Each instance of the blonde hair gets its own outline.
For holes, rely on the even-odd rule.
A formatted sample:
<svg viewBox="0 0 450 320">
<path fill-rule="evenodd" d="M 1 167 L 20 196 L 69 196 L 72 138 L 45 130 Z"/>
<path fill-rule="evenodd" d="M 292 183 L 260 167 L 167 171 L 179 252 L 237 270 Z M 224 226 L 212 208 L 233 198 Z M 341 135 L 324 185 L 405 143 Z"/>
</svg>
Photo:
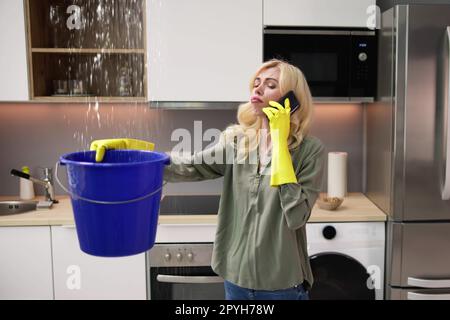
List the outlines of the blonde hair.
<svg viewBox="0 0 450 320">
<path fill-rule="evenodd" d="M 308 133 L 312 122 L 313 114 L 313 105 L 311 93 L 305 77 L 300 69 L 284 61 L 276 59 L 272 59 L 262 64 L 250 80 L 250 92 L 253 88 L 254 82 L 256 78 L 262 71 L 272 68 L 277 68 L 281 71 L 279 81 L 281 96 L 292 90 L 300 103 L 300 108 L 290 115 L 290 133 L 288 139 L 288 145 L 290 150 L 300 145 L 303 139 Z M 235 141 L 233 137 L 245 137 L 237 147 L 239 153 L 245 157 L 259 146 L 259 133 L 262 126 L 262 119 L 254 113 L 253 107 L 250 102 L 239 105 L 237 116 L 238 123 L 227 127 L 222 136 L 229 141 Z"/>
</svg>

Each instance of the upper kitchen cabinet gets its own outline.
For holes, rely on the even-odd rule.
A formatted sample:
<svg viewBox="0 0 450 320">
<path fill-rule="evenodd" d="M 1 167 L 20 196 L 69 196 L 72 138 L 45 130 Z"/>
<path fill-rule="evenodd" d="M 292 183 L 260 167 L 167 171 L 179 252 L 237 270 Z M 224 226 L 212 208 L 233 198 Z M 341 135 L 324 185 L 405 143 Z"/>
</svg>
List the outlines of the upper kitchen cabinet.
<svg viewBox="0 0 450 320">
<path fill-rule="evenodd" d="M 25 0 L 28 54 L 28 63 L 30 78 L 30 96 L 32 100 L 51 101 L 83 102 L 92 97 L 100 101 L 145 101 L 147 90 L 146 81 L 145 0 L 124 0 L 116 1 L 94 0 Z"/>
<path fill-rule="evenodd" d="M 262 18 L 262 0 L 234 0 L 225 1 L 213 0 L 189 0 L 185 1 L 173 0 L 147 0 L 148 32 L 148 78 L 149 84 L 148 99 L 154 101 L 247 101 L 249 96 L 249 82 L 250 78 L 262 62 L 263 57 L 262 48 L 263 27 Z"/>
<path fill-rule="evenodd" d="M 341 0 L 337 1 L 323 0 L 264 0 L 264 25 L 271 26 L 318 27 L 356 27 L 367 28 L 367 23 L 373 21 L 374 12 L 367 7 L 375 5 L 375 0 Z"/>
<path fill-rule="evenodd" d="M 2 48 L 0 51 L 0 101 L 21 101 L 28 100 L 28 87 L 26 51 L 24 12 L 23 1 L 13 0 L 0 0 L 0 37 L 2 44 Z"/>
</svg>

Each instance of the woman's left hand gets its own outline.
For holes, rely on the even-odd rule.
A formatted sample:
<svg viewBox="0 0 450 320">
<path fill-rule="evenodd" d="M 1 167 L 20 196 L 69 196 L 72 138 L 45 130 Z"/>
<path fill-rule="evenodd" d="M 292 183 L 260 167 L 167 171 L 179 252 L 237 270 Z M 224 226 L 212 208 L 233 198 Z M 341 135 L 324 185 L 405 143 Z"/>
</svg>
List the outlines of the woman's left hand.
<svg viewBox="0 0 450 320">
<path fill-rule="evenodd" d="M 118 139 L 105 139 L 92 141 L 90 148 L 91 151 L 96 151 L 96 162 L 100 162 L 103 160 L 106 150 L 115 149 L 127 149 L 142 150 L 146 150 L 153 151 L 156 144 L 141 140 L 126 138 L 120 138 Z"/>
</svg>

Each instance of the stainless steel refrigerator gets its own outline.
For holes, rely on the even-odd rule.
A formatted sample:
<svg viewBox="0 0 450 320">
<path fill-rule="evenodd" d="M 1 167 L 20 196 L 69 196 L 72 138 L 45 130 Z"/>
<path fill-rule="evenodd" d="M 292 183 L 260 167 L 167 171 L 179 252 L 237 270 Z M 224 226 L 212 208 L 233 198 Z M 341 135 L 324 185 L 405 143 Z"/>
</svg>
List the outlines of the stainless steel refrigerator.
<svg viewBox="0 0 450 320">
<path fill-rule="evenodd" d="M 449 70 L 450 40 L 450 5 L 398 5 L 382 13 L 379 33 L 378 82 L 376 102 L 366 106 L 365 120 L 366 130 L 366 195 L 380 208 L 388 214 L 387 232 L 385 299 L 450 299 L 450 138 L 450 110 L 450 74 Z"/>
</svg>

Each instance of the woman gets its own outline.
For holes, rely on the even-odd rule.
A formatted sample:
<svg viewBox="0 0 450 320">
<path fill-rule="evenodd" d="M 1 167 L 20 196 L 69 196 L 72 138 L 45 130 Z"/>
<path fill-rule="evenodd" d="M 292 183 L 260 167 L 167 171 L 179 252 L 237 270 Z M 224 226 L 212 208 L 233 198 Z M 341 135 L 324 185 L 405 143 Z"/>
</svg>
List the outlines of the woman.
<svg viewBox="0 0 450 320">
<path fill-rule="evenodd" d="M 171 154 L 171 164 L 166 167 L 164 178 L 170 182 L 203 180 L 224 177 L 223 188 L 218 215 L 218 222 L 212 260 L 212 270 L 225 279 L 225 294 L 227 300 L 266 299 L 308 299 L 308 291 L 313 282 L 308 256 L 305 226 L 321 187 L 324 158 L 323 146 L 318 139 L 307 135 L 311 122 L 313 108 L 311 95 L 306 80 L 299 69 L 283 61 L 273 59 L 263 64 L 252 78 L 250 83 L 251 101 L 240 106 L 237 113 L 238 124 L 229 127 L 223 132 L 219 141 L 215 146 L 186 158 Z M 91 148 L 104 153 L 105 149 L 117 147 L 126 148 L 134 144 L 126 139 L 93 143 Z M 284 106 L 275 102 L 290 90 L 294 92 L 301 105 L 291 116 L 289 101 L 285 101 Z"/>
<path fill-rule="evenodd" d="M 211 148 L 195 154 L 189 159 L 180 160 L 173 156 L 171 165 L 166 168 L 165 179 L 172 182 L 181 181 L 194 181 L 224 177 L 223 188 L 218 215 L 218 222 L 212 260 L 212 269 L 225 280 L 226 299 L 307 299 L 307 293 L 313 282 L 307 250 L 305 226 L 320 190 L 324 157 L 323 146 L 318 139 L 307 135 L 311 122 L 313 105 L 308 85 L 301 71 L 288 63 L 278 60 L 272 60 L 263 64 L 251 80 L 251 97 L 249 102 L 238 107 L 238 124 L 230 127 L 223 132 L 220 142 Z M 270 101 L 276 101 L 292 89 L 302 106 L 289 117 L 289 112 L 282 113 L 287 122 L 283 125 L 290 127 L 285 145 L 291 157 L 290 164 L 295 174 L 294 181 L 287 175 L 286 183 L 274 180 L 273 163 L 278 162 L 282 172 L 288 165 L 278 161 L 276 155 L 283 152 L 283 141 L 274 142 L 272 138 L 277 124 L 271 123 L 280 117 L 282 110 L 268 107 Z M 252 163 L 252 153 L 255 149 L 257 161 Z"/>
</svg>

